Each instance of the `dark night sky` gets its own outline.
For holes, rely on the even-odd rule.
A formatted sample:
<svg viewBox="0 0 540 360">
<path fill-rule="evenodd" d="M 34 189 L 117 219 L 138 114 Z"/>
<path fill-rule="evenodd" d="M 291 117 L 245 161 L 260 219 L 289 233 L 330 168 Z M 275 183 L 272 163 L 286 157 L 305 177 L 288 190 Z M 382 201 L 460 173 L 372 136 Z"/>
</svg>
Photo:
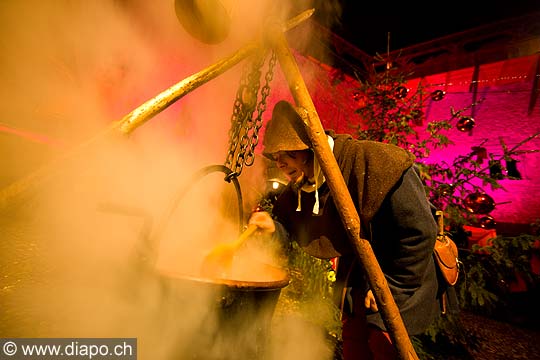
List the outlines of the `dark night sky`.
<svg viewBox="0 0 540 360">
<path fill-rule="evenodd" d="M 336 33 L 369 54 L 384 53 L 387 49 L 387 35 L 390 31 L 390 51 L 396 50 L 487 24 L 528 14 L 532 12 L 540 12 L 540 0 L 517 0 L 505 2 L 497 1 L 458 0 L 452 1 L 432 1 L 428 3 L 413 1 L 404 1 L 394 2 L 384 1 L 340 0 L 344 10 L 341 19 L 342 23 L 329 27 Z M 319 0 L 323 2 L 318 11 L 317 18 L 324 26 L 324 22 L 331 18 L 323 9 L 328 7 L 324 0 Z"/>
</svg>

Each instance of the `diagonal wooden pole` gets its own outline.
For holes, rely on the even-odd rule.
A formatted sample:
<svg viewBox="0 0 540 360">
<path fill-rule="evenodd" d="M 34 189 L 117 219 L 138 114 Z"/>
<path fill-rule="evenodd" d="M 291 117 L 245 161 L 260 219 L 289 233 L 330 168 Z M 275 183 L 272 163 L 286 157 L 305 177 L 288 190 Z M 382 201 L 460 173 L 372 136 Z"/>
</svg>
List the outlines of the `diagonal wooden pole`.
<svg viewBox="0 0 540 360">
<path fill-rule="evenodd" d="M 75 163 L 84 151 L 90 151 L 101 145 L 107 137 L 120 134 L 128 135 L 136 129 L 186 95 L 202 85 L 222 74 L 240 62 L 263 48 L 263 43 L 261 39 L 255 39 L 242 47 L 229 56 L 186 78 L 157 95 L 139 106 L 121 119 L 114 122 L 108 127 L 90 139 L 84 142 L 24 177 L 14 182 L 0 190 L 0 211 L 4 209 L 22 194 L 48 178 L 56 174 L 70 163 Z M 312 16 L 314 9 L 309 9 L 290 19 L 283 25 L 282 30 L 287 31 L 297 26 Z"/>
<path fill-rule="evenodd" d="M 291 92 L 296 103 L 304 113 L 302 118 L 312 144 L 314 152 L 325 176 L 343 223 L 365 270 L 368 280 L 373 291 L 384 322 L 400 358 L 404 360 L 418 359 L 407 332 L 396 304 L 390 291 L 387 282 L 371 247 L 369 241 L 360 237 L 360 219 L 345 182 L 332 151 L 329 146 L 326 135 L 317 112 L 294 57 L 291 52 L 284 34 L 279 27 L 275 26 L 269 33 L 269 40 L 275 52 Z"/>
</svg>

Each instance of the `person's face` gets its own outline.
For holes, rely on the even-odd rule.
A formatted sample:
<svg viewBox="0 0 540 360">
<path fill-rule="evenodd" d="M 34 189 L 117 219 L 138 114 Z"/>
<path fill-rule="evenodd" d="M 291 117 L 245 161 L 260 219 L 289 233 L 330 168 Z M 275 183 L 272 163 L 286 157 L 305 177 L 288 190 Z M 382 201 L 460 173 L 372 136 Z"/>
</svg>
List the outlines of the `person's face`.
<svg viewBox="0 0 540 360">
<path fill-rule="evenodd" d="M 291 181 L 296 182 L 304 175 L 311 176 L 310 169 L 310 152 L 306 150 L 301 151 L 280 151 L 273 154 L 272 155 L 273 160 L 276 161 L 276 165 L 278 169 L 282 171 L 287 178 Z"/>
</svg>

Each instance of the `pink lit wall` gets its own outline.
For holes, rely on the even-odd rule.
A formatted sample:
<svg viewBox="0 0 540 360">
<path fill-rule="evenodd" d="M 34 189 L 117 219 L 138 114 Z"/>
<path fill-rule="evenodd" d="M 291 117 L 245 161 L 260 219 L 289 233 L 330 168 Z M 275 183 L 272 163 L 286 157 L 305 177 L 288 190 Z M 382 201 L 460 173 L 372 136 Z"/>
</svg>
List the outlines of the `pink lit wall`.
<svg viewBox="0 0 540 360">
<path fill-rule="evenodd" d="M 520 153 L 512 157 L 518 161 L 517 167 L 523 179 L 519 180 L 501 180 L 502 189 L 494 190 L 484 186 L 484 191 L 493 197 L 497 205 L 491 214 L 498 223 L 529 224 L 540 218 L 540 199 L 537 195 L 540 190 L 540 152 L 540 137 L 525 141 L 531 136 L 540 132 L 540 103 L 536 102 L 530 114 L 529 107 L 533 90 L 533 80 L 539 76 L 536 72 L 538 56 L 528 56 L 480 66 L 477 83 L 473 83 L 473 67 L 410 81 L 409 85 L 414 86 L 421 80 L 429 91 L 442 88 L 446 93 L 444 100 L 428 102 L 426 109 L 427 122 L 450 118 L 450 109 L 459 110 L 471 107 L 462 114 L 474 117 L 476 124 L 471 132 L 461 132 L 454 128 L 447 134 L 454 144 L 442 151 L 434 152 L 426 162 L 434 162 L 445 161 L 450 164 L 457 156 L 470 154 L 473 147 L 483 142 L 487 152 L 499 159 L 504 153 L 501 143 L 506 145 L 509 150 L 518 146 Z M 476 106 L 470 107 L 475 101 L 473 89 L 477 84 Z"/>
<path fill-rule="evenodd" d="M 440 89 L 445 91 L 445 97 L 440 101 L 427 100 L 425 112 L 426 116 L 425 123 L 438 120 L 450 119 L 451 109 L 460 110 L 470 107 L 463 114 L 474 118 L 476 126 L 469 132 L 461 132 L 454 127 L 446 135 L 454 144 L 441 151 L 434 151 L 428 158 L 420 160 L 429 163 L 444 161 L 451 164 L 457 156 L 470 154 L 472 146 L 477 146 L 482 142 L 488 153 L 497 158 L 503 154 L 502 142 L 510 149 L 516 146 L 532 135 L 540 132 L 540 100 L 537 101 L 529 115 L 529 107 L 536 71 L 538 56 L 528 56 L 480 66 L 477 83 L 473 81 L 473 67 L 412 80 L 407 83 L 408 90 L 413 92 L 421 81 L 428 92 Z M 494 190 L 488 187 L 483 189 L 496 201 L 496 208 L 490 214 L 499 223 L 521 224 L 527 225 L 540 218 L 540 177 L 540 152 L 540 135 L 520 146 L 521 153 L 513 157 L 518 161 L 517 167 L 522 176 L 522 180 L 500 180 L 503 189 Z M 358 84 L 356 80 L 345 75 L 336 76 L 336 70 L 313 59 L 297 55 L 297 60 L 324 127 L 334 129 L 339 132 L 355 133 L 354 127 L 359 121 L 358 116 L 353 113 L 356 108 L 354 93 Z M 276 82 L 272 89 L 270 104 L 282 98 L 291 100 L 292 98 L 281 73 L 277 69 Z M 475 99 L 473 90 L 474 84 L 478 87 Z M 479 104 L 471 107 L 475 100 Z M 422 132 L 422 126 L 417 131 Z"/>
</svg>

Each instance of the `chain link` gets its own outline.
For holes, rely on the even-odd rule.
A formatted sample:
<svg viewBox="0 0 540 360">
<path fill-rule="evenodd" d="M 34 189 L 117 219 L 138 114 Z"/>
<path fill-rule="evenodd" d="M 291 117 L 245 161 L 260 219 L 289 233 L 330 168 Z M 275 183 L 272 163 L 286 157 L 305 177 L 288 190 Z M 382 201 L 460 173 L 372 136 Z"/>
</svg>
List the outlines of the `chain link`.
<svg viewBox="0 0 540 360">
<path fill-rule="evenodd" d="M 257 106 L 257 116 L 255 120 L 253 130 L 250 139 L 249 149 L 246 154 L 245 161 L 246 166 L 250 166 L 253 165 L 255 158 L 255 149 L 258 144 L 259 140 L 259 131 L 261 128 L 263 123 L 262 116 L 265 111 L 267 107 L 266 101 L 271 89 L 270 84 L 273 79 L 273 70 L 277 61 L 277 55 L 272 51 L 268 65 L 268 69 L 265 75 L 265 83 L 261 90 L 261 99 Z"/>
<path fill-rule="evenodd" d="M 258 54 L 252 62 L 244 68 L 233 107 L 231 119 L 231 127 L 229 131 L 229 148 L 225 162 L 225 166 L 233 170 L 232 176 L 240 176 L 244 165 L 250 166 L 254 163 L 255 155 L 255 149 L 259 140 L 258 132 L 262 126 L 262 115 L 266 109 L 266 100 L 270 92 L 270 84 L 273 78 L 273 70 L 277 60 L 276 55 L 272 52 L 265 77 L 265 83 L 261 90 L 260 101 L 257 102 L 260 87 L 261 69 L 265 62 L 265 53 Z M 252 116 L 257 109 L 257 115 L 255 119 Z"/>
<path fill-rule="evenodd" d="M 237 152 L 240 141 L 241 132 L 248 117 L 248 109 L 243 99 L 248 99 L 251 97 L 247 93 L 250 89 L 249 83 L 253 79 L 253 75 L 250 76 L 250 72 L 253 73 L 256 60 L 255 59 L 251 64 L 245 65 L 243 71 L 237 91 L 231 118 L 231 127 L 229 133 L 229 148 L 225 165 L 236 172 L 233 168 L 234 157 Z M 237 158 L 235 168 L 237 168 L 239 162 L 243 164 L 242 157 Z M 260 56 L 260 53 L 256 59 Z"/>
</svg>

